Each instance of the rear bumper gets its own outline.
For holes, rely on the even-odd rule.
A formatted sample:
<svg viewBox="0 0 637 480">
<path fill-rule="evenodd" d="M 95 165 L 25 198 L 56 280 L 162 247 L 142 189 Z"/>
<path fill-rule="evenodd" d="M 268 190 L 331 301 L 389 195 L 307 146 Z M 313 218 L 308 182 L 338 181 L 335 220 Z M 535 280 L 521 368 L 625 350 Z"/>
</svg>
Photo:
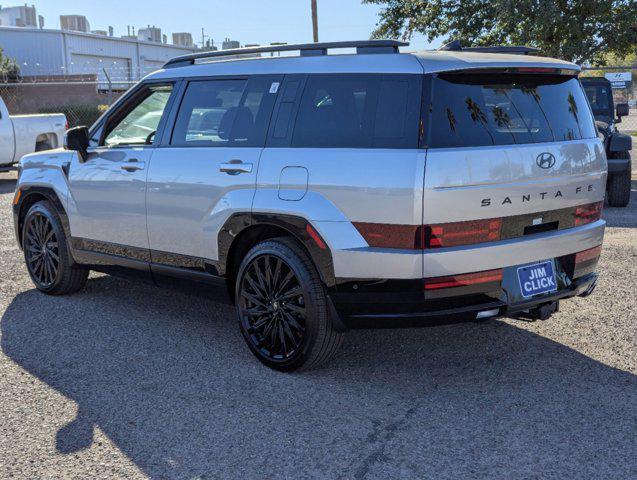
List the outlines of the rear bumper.
<svg viewBox="0 0 637 480">
<path fill-rule="evenodd" d="M 547 232 L 530 236 L 466 247 L 443 248 L 428 252 L 424 256 L 424 270 L 427 277 L 434 277 L 490 270 L 497 268 L 503 268 L 531 262 L 548 257 L 560 257 L 591 248 L 602 244 L 605 230 L 605 220 L 599 220 L 583 226 Z"/>
<path fill-rule="evenodd" d="M 376 291 L 361 293 L 330 293 L 329 298 L 338 316 L 335 323 L 343 329 L 410 328 L 431 326 L 474 321 L 483 318 L 516 317 L 535 308 L 561 300 L 590 293 L 596 284 L 598 276 L 596 273 L 590 273 L 572 281 L 569 286 L 564 286 L 554 293 L 542 295 L 524 302 L 509 303 L 506 291 L 499 289 L 487 292 L 440 298 L 433 300 L 425 300 L 422 291 L 422 281 L 397 282 L 391 281 L 378 283 L 385 287 L 385 292 Z"/>
</svg>

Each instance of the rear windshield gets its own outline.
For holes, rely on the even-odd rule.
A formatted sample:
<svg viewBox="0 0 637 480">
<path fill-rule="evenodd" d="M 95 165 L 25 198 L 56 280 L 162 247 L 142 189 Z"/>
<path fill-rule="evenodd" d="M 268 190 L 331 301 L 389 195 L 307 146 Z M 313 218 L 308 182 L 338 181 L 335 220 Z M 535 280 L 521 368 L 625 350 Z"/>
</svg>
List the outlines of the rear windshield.
<svg viewBox="0 0 637 480">
<path fill-rule="evenodd" d="M 508 74 L 464 74 L 441 74 L 434 78 L 432 84 L 432 99 L 428 145 L 433 148 L 523 144 L 596 138 L 594 122 L 585 95 L 577 78 L 564 76 Z"/>
</svg>

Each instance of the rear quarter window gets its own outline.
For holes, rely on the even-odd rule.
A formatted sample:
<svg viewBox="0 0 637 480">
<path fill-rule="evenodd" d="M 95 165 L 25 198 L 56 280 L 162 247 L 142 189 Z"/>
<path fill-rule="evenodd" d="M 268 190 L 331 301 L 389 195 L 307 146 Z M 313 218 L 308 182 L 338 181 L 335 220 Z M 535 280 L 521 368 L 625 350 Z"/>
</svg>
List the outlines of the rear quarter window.
<svg viewBox="0 0 637 480">
<path fill-rule="evenodd" d="M 422 78 L 418 75 L 311 75 L 303 92 L 292 136 L 292 147 L 347 148 L 418 148 L 419 118 Z"/>
<path fill-rule="evenodd" d="M 523 144 L 575 140 L 596 137 L 594 122 L 584 93 L 578 80 L 574 77 L 551 75 L 507 74 L 440 74 L 433 78 L 432 85 L 430 115 L 428 122 L 428 146 L 435 148 Z"/>
</svg>

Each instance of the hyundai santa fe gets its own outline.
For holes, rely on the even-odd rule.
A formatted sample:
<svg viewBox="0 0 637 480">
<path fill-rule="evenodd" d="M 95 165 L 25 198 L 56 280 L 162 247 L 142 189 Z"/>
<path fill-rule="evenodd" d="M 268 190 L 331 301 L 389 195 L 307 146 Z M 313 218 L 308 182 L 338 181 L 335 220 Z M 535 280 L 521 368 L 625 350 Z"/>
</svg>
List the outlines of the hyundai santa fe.
<svg viewBox="0 0 637 480">
<path fill-rule="evenodd" d="M 163 286 L 203 289 L 209 295 L 225 293 L 236 306 L 239 327 L 249 348 L 266 366 L 285 371 L 311 368 L 333 357 L 348 329 L 417 326 L 505 317 L 547 318 L 557 311 L 559 300 L 592 293 L 605 227 L 601 214 L 607 175 L 606 156 L 578 76 L 579 66 L 560 60 L 520 54 L 520 49 L 461 49 L 400 53 L 407 44 L 395 41 L 365 41 L 255 48 L 193 54 L 173 59 L 122 96 L 90 129 L 81 126 L 67 132 L 65 148 L 23 157 L 13 207 L 16 234 L 31 278 L 38 289 L 54 296 L 82 290 L 90 270 L 125 276 Z M 296 49 L 297 55 L 279 55 Z"/>
</svg>

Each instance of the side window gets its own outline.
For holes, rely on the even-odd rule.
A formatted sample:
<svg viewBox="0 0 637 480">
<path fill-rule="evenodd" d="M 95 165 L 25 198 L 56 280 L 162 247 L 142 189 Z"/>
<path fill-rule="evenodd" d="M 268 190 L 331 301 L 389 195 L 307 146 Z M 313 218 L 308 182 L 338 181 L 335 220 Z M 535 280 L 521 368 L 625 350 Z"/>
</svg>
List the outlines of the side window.
<svg viewBox="0 0 637 480">
<path fill-rule="evenodd" d="M 130 145 L 144 145 L 152 144 L 160 122 L 173 89 L 172 85 L 163 85 L 159 86 L 149 86 L 140 92 L 133 101 L 120 112 L 115 112 L 113 118 L 108 122 L 103 143 L 107 146 Z"/>
<path fill-rule="evenodd" d="M 276 96 L 276 89 L 271 88 L 273 84 L 272 77 L 254 77 L 248 80 L 225 80 L 193 81 L 189 83 L 183 98 L 172 135 L 171 146 L 225 146 L 254 147 L 263 146 L 271 112 Z"/>
<path fill-rule="evenodd" d="M 292 147 L 375 148 L 417 148 L 418 138 L 420 99 L 420 75 L 316 75 L 309 78 L 302 96 L 292 138 Z"/>
</svg>

